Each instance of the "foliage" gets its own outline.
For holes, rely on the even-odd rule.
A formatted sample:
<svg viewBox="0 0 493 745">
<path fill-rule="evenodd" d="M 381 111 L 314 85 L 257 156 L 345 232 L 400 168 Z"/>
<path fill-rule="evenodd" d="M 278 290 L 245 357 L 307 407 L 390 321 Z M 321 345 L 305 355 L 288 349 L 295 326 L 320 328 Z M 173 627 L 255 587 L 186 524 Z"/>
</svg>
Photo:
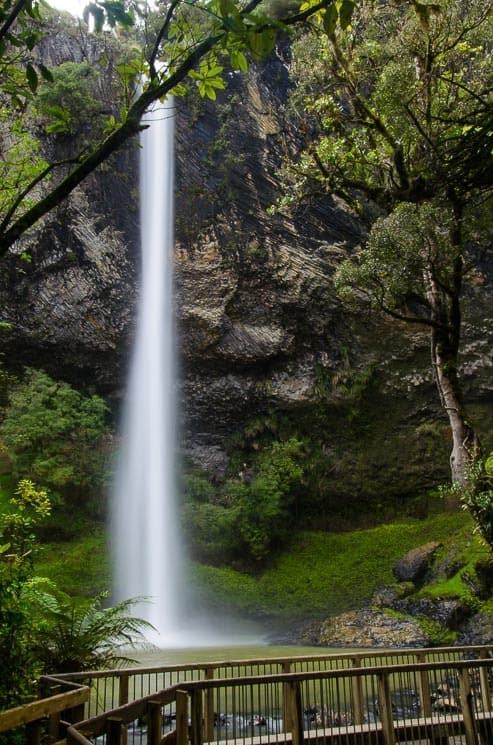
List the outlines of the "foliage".
<svg viewBox="0 0 493 745">
<path fill-rule="evenodd" d="M 0 516 L 0 663 L 2 671 L 0 678 L 0 710 L 21 704 L 36 694 L 36 678 L 43 672 L 66 671 L 91 667 L 109 667 L 129 661 L 124 651 L 143 639 L 143 633 L 151 627 L 147 622 L 129 615 L 129 610 L 137 600 L 128 600 L 108 608 L 102 608 L 103 593 L 90 600 L 74 598 L 60 591 L 52 581 L 34 573 L 34 560 L 40 545 L 34 533 L 50 515 L 51 505 L 45 490 L 36 488 L 31 480 L 23 479 L 19 483 L 9 506 Z"/>
<path fill-rule="evenodd" d="M 190 553 L 199 560 L 216 564 L 224 562 L 228 557 L 232 557 L 238 549 L 238 542 L 235 528 L 237 511 L 233 508 L 219 503 L 187 502 L 182 509 L 182 517 L 184 533 L 188 540 Z"/>
<path fill-rule="evenodd" d="M 298 485 L 303 474 L 303 469 L 300 462 L 302 443 L 298 440 L 292 438 L 285 442 L 274 442 L 270 448 L 262 453 L 257 471 L 252 478 L 229 487 L 237 503 L 237 525 L 239 533 L 253 558 L 258 561 L 266 556 L 272 547 L 284 539 L 289 528 L 289 513 L 288 508 L 293 496 L 293 488 Z"/>
<path fill-rule="evenodd" d="M 291 203 L 314 197 L 344 200 L 368 225 L 368 242 L 337 270 L 336 285 L 342 298 L 370 302 L 395 320 L 429 329 L 433 370 L 443 410 L 447 413 L 453 437 L 452 480 L 464 483 L 466 467 L 477 447 L 477 437 L 465 412 L 458 366 L 461 332 L 461 304 L 464 280 L 490 245 L 493 228 L 489 206 L 493 197 L 491 135 L 491 75 L 487 60 L 493 28 L 492 4 L 474 0 L 464 15 L 461 2 L 449 0 L 440 5 L 402 4 L 397 8 L 384 3 L 362 2 L 355 11 L 351 25 L 334 28 L 332 34 L 311 38 L 305 35 L 297 47 L 298 88 L 293 97 L 293 116 L 304 117 L 301 126 L 306 138 L 305 150 L 286 176 Z M 302 104 L 309 116 L 299 114 Z"/>
<path fill-rule="evenodd" d="M 51 80 L 50 71 L 34 56 L 33 51 L 42 39 L 43 33 L 38 24 L 41 20 L 41 4 L 35 0 L 31 2 L 12 2 L 12 0 L 3 0 L 0 5 L 0 91 L 3 98 L 9 98 L 13 109 L 22 108 L 26 99 L 30 99 L 36 92 L 40 79 Z"/>
<path fill-rule="evenodd" d="M 231 479 L 226 482 L 222 490 L 215 493 L 207 482 L 196 477 L 189 481 L 188 501 L 183 512 L 185 532 L 190 536 L 195 555 L 207 561 L 219 561 L 229 557 L 240 557 L 244 559 L 246 555 L 257 561 L 264 559 L 286 540 L 292 519 L 290 508 L 296 489 L 304 473 L 301 463 L 302 443 L 294 437 L 284 441 L 274 441 L 260 452 L 250 468 L 245 463 L 238 479 Z"/>
<path fill-rule="evenodd" d="M 2 671 L 0 678 L 0 709 L 8 708 L 29 699 L 34 693 L 35 679 L 40 667 L 31 647 L 31 641 L 38 621 L 32 611 L 33 598 L 37 595 L 44 580 L 34 577 L 33 562 L 36 543 L 33 531 L 50 513 L 50 504 L 46 491 L 36 488 L 31 481 L 25 479 L 19 482 L 15 495 L 11 500 L 11 510 L 0 515 L 0 667 Z"/>
<path fill-rule="evenodd" d="M 476 458 L 469 466 L 467 470 L 467 480 L 465 484 L 455 484 L 450 488 L 443 488 L 442 492 L 446 497 L 450 494 L 458 498 L 466 509 L 470 512 L 476 523 L 476 529 L 493 552 L 493 452 L 486 458 Z"/>
<path fill-rule="evenodd" d="M 30 369 L 22 380 L 11 389 L 9 400 L 0 432 L 9 453 L 17 477 L 29 477 L 47 486 L 73 504 L 79 499 L 84 499 L 87 507 L 90 499 L 104 483 L 107 475 L 107 454 L 105 421 L 107 406 L 99 396 L 81 394 L 66 383 L 55 381 L 42 371 Z"/>
<path fill-rule="evenodd" d="M 33 652 L 46 673 L 115 668 L 135 661 L 127 656 L 126 651 L 145 640 L 144 632 L 154 627 L 142 619 L 130 616 L 129 611 L 138 599 L 127 600 L 106 608 L 102 607 L 105 594 L 89 600 L 70 596 L 58 591 L 39 599 L 39 607 L 37 611 L 41 619 L 33 639 Z"/>
<path fill-rule="evenodd" d="M 193 3 L 177 0 L 150 11 L 146 2 L 119 0 L 95 0 L 87 6 L 85 17 L 93 16 L 96 34 L 104 34 L 106 26 L 136 27 L 135 36 L 141 35 L 144 46 L 133 44 L 131 52 L 116 69 L 120 77 L 119 112 L 109 114 L 103 136 L 97 136 L 89 143 L 82 141 L 76 153 L 62 160 L 28 162 L 27 157 L 18 166 L 12 156 L 13 180 L 20 185 L 11 192 L 0 215 L 0 255 L 4 255 L 13 244 L 44 215 L 59 204 L 85 178 L 140 131 L 142 114 L 155 102 L 164 100 L 168 94 L 182 95 L 190 84 L 196 85 L 200 95 L 213 99 L 225 86 L 224 78 L 228 70 L 246 71 L 249 57 L 254 60 L 272 51 L 279 31 L 314 17 L 320 24 L 332 8 L 332 0 L 305 3 L 294 12 L 287 7 L 281 17 L 269 17 L 261 7 L 262 0 L 198 0 Z M 52 96 L 45 86 L 40 86 L 40 78 L 55 86 L 60 84 L 60 72 L 51 72 L 39 62 L 38 46 L 46 29 L 40 3 L 35 0 L 1 0 L 0 5 L 0 115 L 12 110 L 18 131 L 25 131 L 27 120 L 36 121 L 37 109 L 53 118 L 48 124 L 51 131 L 68 131 L 75 123 L 73 107 L 77 97 L 73 90 L 67 109 L 54 88 Z M 343 0 L 340 9 L 341 22 L 346 21 L 351 2 Z M 65 67 L 63 87 L 66 91 L 72 86 Z M 140 94 L 136 93 L 138 81 L 144 81 Z"/>
<path fill-rule="evenodd" d="M 94 127 L 94 120 L 101 117 L 103 107 L 103 103 L 94 97 L 94 89 L 97 78 L 97 71 L 87 62 L 65 62 L 52 70 L 53 81 L 49 83 L 45 82 L 39 89 L 36 100 L 36 105 L 40 112 L 47 120 L 46 129 L 47 133 L 64 133 L 81 138 L 82 133 Z"/>
<path fill-rule="evenodd" d="M 467 200 L 476 191 L 491 188 L 485 173 L 491 161 L 491 112 L 489 100 L 491 85 L 486 50 L 491 39 L 492 5 L 479 2 L 470 3 L 466 16 L 458 0 L 448 0 L 440 6 L 427 6 L 428 17 L 425 24 L 417 4 L 403 4 L 397 9 L 383 3 L 358 5 L 351 26 L 346 29 L 334 29 L 332 36 L 315 38 L 304 35 L 296 50 L 298 58 L 298 88 L 294 98 L 295 105 L 307 107 L 315 138 L 308 142 L 298 172 L 297 192 L 321 187 L 328 193 L 338 195 L 364 215 L 369 199 L 386 212 L 401 201 L 422 202 L 461 187 Z M 482 144 L 477 154 L 469 150 L 473 130 Z"/>
</svg>

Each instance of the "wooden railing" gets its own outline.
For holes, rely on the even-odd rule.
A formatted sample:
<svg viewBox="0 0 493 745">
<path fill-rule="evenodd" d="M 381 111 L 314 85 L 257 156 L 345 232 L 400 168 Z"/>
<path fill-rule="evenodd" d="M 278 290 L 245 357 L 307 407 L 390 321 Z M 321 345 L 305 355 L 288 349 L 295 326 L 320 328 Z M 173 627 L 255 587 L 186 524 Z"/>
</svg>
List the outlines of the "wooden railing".
<svg viewBox="0 0 493 745">
<path fill-rule="evenodd" d="M 90 696 L 90 687 L 73 682 L 69 682 L 45 675 L 40 681 L 40 686 L 43 698 L 6 711 L 0 712 L 0 733 L 8 732 L 21 727 L 25 728 L 25 738 L 28 745 L 39 745 L 45 733 L 49 736 L 51 742 L 58 741 L 70 723 L 80 721 L 84 715 L 84 707 Z"/>
<path fill-rule="evenodd" d="M 206 742 L 239 745 L 283 744 L 302 745 L 304 741 L 314 740 L 328 743 L 379 743 L 393 745 L 398 742 L 428 742 L 441 745 L 449 742 L 449 736 L 461 736 L 465 745 L 491 745 L 493 741 L 493 710 L 491 692 L 491 677 L 493 673 L 493 659 L 484 659 L 390 665 L 236 678 L 184 682 L 67 728 L 67 745 L 87 745 L 104 735 L 106 745 L 125 745 L 130 737 L 133 742 L 142 741 L 142 723 L 146 723 L 145 742 L 149 745 L 202 745 Z M 403 690 L 395 687 L 404 681 L 413 683 L 412 695 L 420 699 L 414 710 L 399 711 L 395 703 L 396 693 L 402 696 Z M 229 711 L 221 714 L 216 704 L 230 701 Z M 449 698 L 438 705 L 433 693 Z M 136 722 L 140 722 L 137 734 L 127 727 Z M 229 717 L 231 728 L 222 725 L 221 717 Z M 262 716 L 266 729 L 252 719 Z M 175 721 L 175 726 L 166 728 L 166 719 Z M 369 715 L 369 699 L 373 708 L 373 716 Z M 268 702 L 274 702 L 274 709 L 268 710 Z M 317 712 L 321 718 L 309 719 Z"/>
<path fill-rule="evenodd" d="M 282 657 L 270 657 L 240 660 L 218 661 L 88 672 L 76 672 L 59 676 L 63 680 L 91 686 L 91 696 L 86 706 L 85 717 L 89 718 L 134 700 L 143 698 L 154 692 L 170 688 L 181 682 L 239 677 L 344 669 L 394 664 L 408 664 L 423 662 L 462 660 L 466 657 L 493 657 L 493 646 L 461 646 L 422 649 L 343 651 L 337 653 Z"/>
<path fill-rule="evenodd" d="M 393 745 L 397 742 L 427 742 L 444 745 L 452 735 L 467 745 L 491 745 L 493 741 L 493 647 L 473 647 L 365 652 L 328 655 L 235 661 L 71 674 L 42 679 L 44 695 L 49 697 L 0 714 L 0 732 L 26 724 L 29 744 L 38 745 L 43 730 L 46 742 L 112 745 L 195 745 L 264 745 L 301 744 L 306 740 L 317 740 L 340 745 Z"/>
</svg>

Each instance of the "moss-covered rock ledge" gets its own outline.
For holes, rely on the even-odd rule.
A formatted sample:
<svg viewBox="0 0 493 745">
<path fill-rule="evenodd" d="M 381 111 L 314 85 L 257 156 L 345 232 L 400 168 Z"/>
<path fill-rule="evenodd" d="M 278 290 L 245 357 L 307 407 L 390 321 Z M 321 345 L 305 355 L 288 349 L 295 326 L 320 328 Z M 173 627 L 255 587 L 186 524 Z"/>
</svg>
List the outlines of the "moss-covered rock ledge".
<svg viewBox="0 0 493 745">
<path fill-rule="evenodd" d="M 481 551 L 481 545 L 473 541 L 459 549 L 455 544 L 444 546 L 436 542 L 430 542 L 409 551 L 394 564 L 393 571 L 398 583 L 380 588 L 366 607 L 327 618 L 319 624 L 310 624 L 301 630 L 298 641 L 318 645 L 338 647 L 420 647 L 442 644 L 493 644 L 493 557 Z"/>
</svg>

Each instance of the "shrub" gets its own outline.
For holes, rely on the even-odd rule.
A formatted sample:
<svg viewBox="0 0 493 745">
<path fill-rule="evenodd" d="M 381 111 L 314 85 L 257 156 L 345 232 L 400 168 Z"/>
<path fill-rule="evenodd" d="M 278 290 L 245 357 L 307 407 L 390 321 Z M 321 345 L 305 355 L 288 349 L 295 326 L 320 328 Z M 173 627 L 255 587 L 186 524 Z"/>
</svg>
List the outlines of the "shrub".
<svg viewBox="0 0 493 745">
<path fill-rule="evenodd" d="M 108 431 L 105 424 L 107 408 L 103 400 L 95 395 L 83 395 L 66 383 L 53 380 L 43 371 L 28 369 L 23 380 L 11 389 L 3 423 L 0 428 L 0 432 L 11 460 L 16 478 L 29 478 L 49 488 L 52 495 L 74 504 L 78 500 L 83 501 L 86 508 L 90 499 L 94 499 L 105 483 L 108 475 Z M 91 508 L 97 511 L 97 506 L 92 503 Z"/>
</svg>

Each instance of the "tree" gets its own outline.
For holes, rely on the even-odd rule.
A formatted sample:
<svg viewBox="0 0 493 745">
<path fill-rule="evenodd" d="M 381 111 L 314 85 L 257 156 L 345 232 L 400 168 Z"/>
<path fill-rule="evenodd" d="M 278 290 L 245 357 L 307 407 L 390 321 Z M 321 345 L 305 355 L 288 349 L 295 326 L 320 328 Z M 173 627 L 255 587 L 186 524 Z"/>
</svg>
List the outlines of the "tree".
<svg viewBox="0 0 493 745">
<path fill-rule="evenodd" d="M 35 574 L 35 558 L 38 547 L 35 531 L 50 514 L 51 504 L 46 491 L 35 487 L 32 481 L 23 478 L 19 483 L 9 509 L 0 515 L 0 669 L 0 711 L 20 704 L 35 696 L 37 678 L 43 672 L 59 672 L 108 667 L 131 661 L 124 652 L 144 639 L 144 632 L 153 628 L 147 621 L 130 616 L 129 611 L 136 600 L 128 600 L 107 608 L 102 607 L 103 595 L 90 600 L 73 598 L 58 590 L 53 582 Z"/>
<path fill-rule="evenodd" d="M 0 219 L 0 256 L 4 255 L 14 243 L 42 217 L 59 204 L 91 173 L 142 129 L 141 117 L 154 102 L 162 100 L 169 94 L 182 95 L 188 81 L 196 84 L 201 95 L 215 98 L 217 89 L 223 88 L 223 57 L 233 69 L 246 71 L 248 64 L 245 52 L 255 59 L 273 49 L 277 31 L 318 16 L 321 20 L 333 7 L 333 0 L 306 3 L 300 12 L 288 12 L 281 18 L 272 18 L 261 6 L 262 0 L 220 0 L 187 2 L 176 0 L 158 5 L 156 13 L 148 13 L 146 4 L 138 1 L 117 0 L 110 2 L 97 0 L 88 5 L 86 19 L 92 14 L 97 32 L 102 32 L 104 24 L 130 26 L 134 23 L 145 40 L 120 67 L 122 98 L 119 116 L 109 115 L 103 136 L 87 147 L 87 143 L 76 153 L 59 161 L 38 159 L 34 164 L 32 156 L 17 160 L 10 155 L 6 169 L 15 173 L 15 184 L 4 204 Z M 37 48 L 43 33 L 43 19 L 39 0 L 1 0 L 0 5 L 0 111 L 16 112 L 17 129 L 29 138 L 29 147 L 34 154 L 37 145 L 25 131 L 25 116 L 33 115 L 42 77 L 48 84 L 53 82 L 54 74 L 38 61 Z M 67 116 L 62 105 L 57 112 L 51 105 L 51 112 L 60 127 L 70 124 L 70 111 Z M 11 148 L 21 149 L 19 136 L 12 138 Z M 137 81 L 145 81 L 141 93 L 137 94 Z M 342 7 L 353 6 L 349 0 L 342 0 Z"/>
<path fill-rule="evenodd" d="M 40 671 L 40 666 L 32 649 L 32 639 L 36 628 L 37 620 L 32 610 L 33 597 L 37 594 L 43 581 L 34 576 L 34 555 L 36 544 L 33 530 L 50 514 L 51 506 L 46 492 L 36 488 L 30 480 L 21 480 L 11 501 L 11 511 L 0 516 L 0 668 L 2 672 L 0 679 L 0 710 L 14 706 L 31 697 L 34 693 L 36 678 Z"/>
<path fill-rule="evenodd" d="M 473 0 L 466 5 L 456 0 L 448 0 L 440 5 L 415 3 L 394 6 L 383 2 L 360 4 L 349 27 L 333 29 L 329 37 L 304 38 L 298 49 L 299 89 L 294 103 L 305 103 L 310 118 L 303 117 L 306 145 L 301 160 L 291 165 L 291 199 L 295 201 L 315 196 L 340 200 L 354 210 L 368 226 L 368 240 L 351 261 L 344 262 L 335 276 L 336 285 L 342 298 L 368 302 L 396 321 L 429 329 L 433 372 L 442 405 L 448 417 L 453 439 L 451 462 L 452 481 L 467 484 L 467 469 L 479 452 L 478 438 L 464 408 L 459 368 L 464 283 L 491 242 L 493 108 L 490 59 L 493 18 L 491 2 Z"/>
<path fill-rule="evenodd" d="M 30 369 L 26 371 L 24 379 L 12 386 L 4 418 L 0 426 L 0 432 L 13 466 L 15 478 L 29 478 L 41 484 L 73 506 L 79 501 L 86 510 L 91 502 L 91 498 L 97 496 L 108 476 L 109 447 L 106 442 L 107 434 L 105 421 L 108 407 L 98 395 L 83 395 L 66 383 L 53 380 L 43 371 Z"/>
<path fill-rule="evenodd" d="M 276 441 L 262 452 L 251 472 L 244 472 L 241 481 L 231 481 L 226 483 L 225 490 L 229 497 L 233 501 L 231 526 L 237 539 L 240 538 L 245 548 L 254 560 L 259 561 L 266 558 L 274 546 L 286 539 L 290 529 L 289 506 L 293 501 L 295 489 L 300 483 L 303 473 L 303 468 L 301 464 L 302 442 L 292 437 L 285 441 Z"/>
</svg>

